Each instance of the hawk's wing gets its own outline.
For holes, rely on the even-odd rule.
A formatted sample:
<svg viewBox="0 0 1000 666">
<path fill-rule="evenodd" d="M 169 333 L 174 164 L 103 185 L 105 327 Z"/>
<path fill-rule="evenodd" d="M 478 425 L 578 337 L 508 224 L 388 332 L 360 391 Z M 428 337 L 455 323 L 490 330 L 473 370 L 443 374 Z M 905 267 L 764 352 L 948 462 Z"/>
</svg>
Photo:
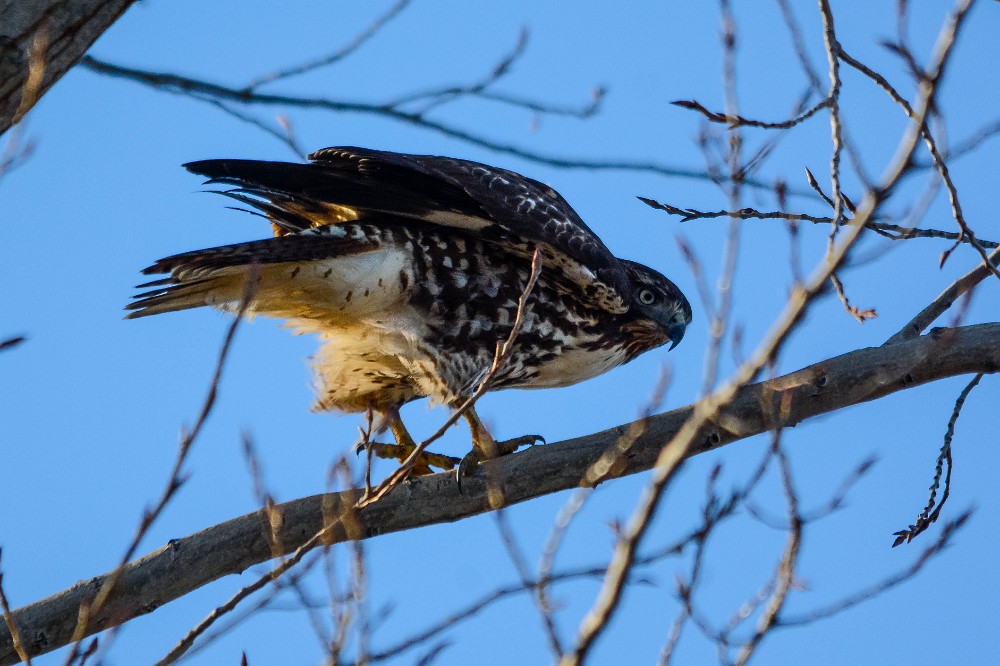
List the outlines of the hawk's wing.
<svg viewBox="0 0 1000 666">
<path fill-rule="evenodd" d="M 295 233 L 307 228 L 363 217 L 369 212 L 390 213 L 458 229 L 487 241 L 503 244 L 512 253 L 529 257 L 536 246 L 542 248 L 546 269 L 558 271 L 586 297 L 610 312 L 625 313 L 630 303 L 629 281 L 622 265 L 565 200 L 550 187 L 510 171 L 470 161 L 443 157 L 400 154 L 353 147 L 332 147 L 312 153 L 309 164 L 239 160 L 205 160 L 184 165 L 192 172 L 209 177 L 209 182 L 237 185 L 226 194 L 263 210 L 285 232 Z"/>
</svg>

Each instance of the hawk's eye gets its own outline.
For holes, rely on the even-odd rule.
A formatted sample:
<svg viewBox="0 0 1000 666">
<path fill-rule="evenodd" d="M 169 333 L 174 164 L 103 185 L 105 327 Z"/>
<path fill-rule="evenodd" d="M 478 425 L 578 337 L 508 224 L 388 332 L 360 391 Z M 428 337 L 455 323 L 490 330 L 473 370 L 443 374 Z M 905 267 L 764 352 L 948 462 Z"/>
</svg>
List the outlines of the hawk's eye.
<svg viewBox="0 0 1000 666">
<path fill-rule="evenodd" d="M 651 290 L 647 289 L 642 289 L 638 294 L 638 298 L 639 302 L 645 305 L 649 305 L 653 304 L 656 300 L 656 296 Z"/>
</svg>

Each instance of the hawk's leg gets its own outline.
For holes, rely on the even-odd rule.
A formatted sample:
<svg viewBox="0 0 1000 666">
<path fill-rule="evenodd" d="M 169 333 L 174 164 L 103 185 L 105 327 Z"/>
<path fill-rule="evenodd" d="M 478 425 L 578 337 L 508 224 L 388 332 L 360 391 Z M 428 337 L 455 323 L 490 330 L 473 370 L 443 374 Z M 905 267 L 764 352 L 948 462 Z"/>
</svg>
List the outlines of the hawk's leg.
<svg viewBox="0 0 1000 666">
<path fill-rule="evenodd" d="M 412 452 L 418 446 L 405 427 L 396 408 L 385 411 L 382 427 L 389 427 L 396 441 L 395 445 L 377 442 L 369 442 L 367 446 L 375 456 L 384 459 L 396 459 L 403 463 Z M 458 458 L 424 451 L 418 457 L 413 468 L 414 474 L 434 474 L 433 466 L 447 471 L 453 469 L 461 462 Z M 365 447 L 361 445 L 358 450 Z"/>
<path fill-rule="evenodd" d="M 460 485 L 461 477 L 471 475 L 479 462 L 515 452 L 522 446 L 533 445 L 539 442 L 545 444 L 545 439 L 539 435 L 526 435 L 499 442 L 495 441 L 475 411 L 474 407 L 470 407 L 462 414 L 469 424 L 472 438 L 473 448 L 461 461 L 456 471 L 456 475 Z"/>
</svg>

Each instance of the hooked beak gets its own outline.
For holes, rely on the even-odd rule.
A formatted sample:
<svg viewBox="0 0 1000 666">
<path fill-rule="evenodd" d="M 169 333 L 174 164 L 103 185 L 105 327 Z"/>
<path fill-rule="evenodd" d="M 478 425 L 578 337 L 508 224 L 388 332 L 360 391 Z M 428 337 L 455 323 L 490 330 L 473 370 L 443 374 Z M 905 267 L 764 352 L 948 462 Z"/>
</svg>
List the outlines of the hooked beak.
<svg viewBox="0 0 1000 666">
<path fill-rule="evenodd" d="M 667 329 L 668 337 L 671 342 L 668 351 L 674 349 L 680 342 L 683 338 L 686 330 L 686 324 L 682 323 L 671 324 Z"/>
</svg>

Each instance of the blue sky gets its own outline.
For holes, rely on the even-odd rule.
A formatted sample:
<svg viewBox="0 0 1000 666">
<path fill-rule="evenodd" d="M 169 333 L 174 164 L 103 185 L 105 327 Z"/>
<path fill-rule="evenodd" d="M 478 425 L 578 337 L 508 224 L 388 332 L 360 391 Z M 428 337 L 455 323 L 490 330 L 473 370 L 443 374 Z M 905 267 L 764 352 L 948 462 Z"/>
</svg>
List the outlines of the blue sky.
<svg viewBox="0 0 1000 666">
<path fill-rule="evenodd" d="M 29 162 L 0 181 L 0 338 L 23 333 L 29 342 L 0 356 L 0 527 L 5 591 L 17 607 L 114 567 L 146 505 L 159 495 L 175 454 L 178 432 L 198 411 L 228 321 L 207 309 L 126 322 L 121 312 L 143 267 L 167 254 L 266 236 L 260 220 L 228 210 L 179 164 L 214 157 L 295 159 L 285 145 L 202 103 L 74 69 L 33 110 L 24 130 L 37 147 Z M 600 114 L 589 120 L 546 117 L 479 100 L 456 101 L 433 117 L 499 141 L 557 156 L 658 162 L 683 168 L 703 168 L 698 117 L 668 103 L 693 98 L 713 109 L 722 109 L 720 20 L 709 3 L 453 3 L 417 1 L 364 48 L 337 66 L 273 86 L 276 91 L 380 102 L 414 90 L 478 80 L 512 47 L 522 26 L 531 31 L 526 53 L 497 90 L 564 104 L 584 104 L 595 85 L 610 90 Z M 638 195 L 708 210 L 725 208 L 725 196 L 711 183 L 631 171 L 555 169 L 372 116 L 264 108 L 252 110 L 270 123 L 278 112 L 288 115 L 302 146 L 357 145 L 404 152 L 452 155 L 508 167 L 555 186 L 618 255 L 647 263 L 673 278 L 692 298 L 696 317 L 682 345 L 669 355 L 660 349 L 602 377 L 568 389 L 490 394 L 479 409 L 500 438 L 538 431 L 554 442 L 635 419 L 666 364 L 673 376 L 664 407 L 686 405 L 698 396 L 707 338 L 706 319 L 675 239 L 687 239 L 714 285 L 726 231 L 724 221 L 680 223 L 636 201 Z M 997 382 L 988 376 L 968 400 L 957 430 L 953 490 L 946 518 L 975 505 L 976 515 L 951 548 L 906 586 L 822 623 L 775 632 L 761 647 L 760 663 L 982 663 L 999 649 L 1000 575 L 996 570 L 1000 453 L 991 441 Z M 922 546 L 890 550 L 891 533 L 906 526 L 921 508 L 952 405 L 967 377 L 902 393 L 803 424 L 784 434 L 804 505 L 820 505 L 860 461 L 875 454 L 880 462 L 849 495 L 846 508 L 809 527 L 791 611 L 813 609 L 906 567 Z M 312 413 L 308 357 L 315 343 L 261 319 L 240 329 L 213 414 L 189 461 L 190 480 L 146 539 L 142 552 L 258 507 L 241 453 L 241 432 L 253 436 L 270 492 L 283 501 L 323 491 L 329 466 L 355 439 L 358 417 Z M 190 1 L 137 3 L 91 51 L 109 61 L 239 85 L 264 72 L 329 52 L 367 25 L 389 3 L 204 3 Z M 516 576 L 491 515 L 368 541 L 372 609 L 394 608 L 372 639 L 382 648 Z M 976 259 L 963 247 L 939 270 L 944 242 L 919 239 L 903 244 L 868 238 L 863 254 L 877 258 L 842 275 L 853 302 L 878 309 L 879 318 L 859 326 L 832 297 L 823 301 L 791 340 L 778 368 L 783 372 L 862 347 L 879 345 Z M 740 112 L 753 118 L 782 120 L 806 87 L 775 5 L 738 2 Z M 785 537 L 743 513 L 712 538 L 701 591 L 702 611 L 720 625 L 769 578 Z M 996 4 L 980 2 L 967 26 L 940 97 L 950 139 L 959 141 L 994 118 L 1000 104 Z M 778 223 L 747 221 L 734 291 L 734 318 L 744 329 L 744 354 L 764 336 L 791 286 L 788 235 Z M 649 663 L 655 659 L 674 615 L 673 582 L 688 561 L 668 560 L 645 572 L 654 584 L 631 587 L 618 618 L 598 645 L 592 663 Z M 438 663 L 546 662 L 546 640 L 530 599 L 505 600 L 445 636 L 453 641 Z M 321 652 L 302 613 L 265 611 L 188 661 L 194 664 L 237 663 L 243 649 L 253 664 L 320 662 Z M 152 663 L 210 610 L 252 579 L 246 576 L 223 579 L 125 626 L 110 657 L 112 663 Z M 769 443 L 761 436 L 692 460 L 667 496 L 645 548 L 668 544 L 695 524 L 708 471 L 723 463 L 722 488 L 744 480 Z M 564 567 L 605 563 L 613 541 L 609 523 L 627 518 L 648 478 L 640 475 L 602 486 L 574 524 L 556 565 Z M 882 91 L 845 70 L 844 112 L 849 133 L 871 172 L 881 173 L 906 123 Z M 847 51 L 881 71 L 911 98 L 914 89 L 899 61 L 877 44 L 895 34 L 894 2 L 836 5 L 837 29 Z M 785 134 L 759 176 L 804 188 L 803 166 L 825 179 L 829 162 L 830 126 L 820 118 Z M 998 240 L 994 196 L 999 140 L 952 164 L 967 218 L 981 237 Z M 567 493 L 513 507 L 508 514 L 529 561 L 534 562 Z M 568 640 L 598 591 L 595 581 L 557 587 L 560 629 Z M 912 44 L 925 62 L 948 3 L 919 3 L 912 15 Z M 812 62 L 826 76 L 820 24 L 813 6 L 797 7 Z M 676 663 L 711 663 L 715 650 L 689 626 Z M 997 286 L 988 282 L 974 298 L 965 321 L 996 321 Z M 446 415 L 417 402 L 403 413 L 417 434 L 430 434 Z M 816 261 L 826 247 L 826 228 L 801 229 L 803 262 Z M 781 489 L 772 474 L 754 499 L 768 514 L 782 515 Z M 946 201 L 939 195 L 926 218 L 927 225 L 952 230 Z M 438 448 L 462 456 L 468 445 L 466 431 L 455 428 Z M 921 192 L 928 176 L 920 175 L 896 195 L 896 212 Z M 744 204 L 773 209 L 773 196 L 747 191 Z M 825 215 L 814 198 L 792 198 L 793 207 Z M 860 200 L 857 179 L 846 176 L 846 191 Z M 767 137 L 747 131 L 748 152 Z M 727 350 L 722 373 L 736 367 Z"/>
</svg>

